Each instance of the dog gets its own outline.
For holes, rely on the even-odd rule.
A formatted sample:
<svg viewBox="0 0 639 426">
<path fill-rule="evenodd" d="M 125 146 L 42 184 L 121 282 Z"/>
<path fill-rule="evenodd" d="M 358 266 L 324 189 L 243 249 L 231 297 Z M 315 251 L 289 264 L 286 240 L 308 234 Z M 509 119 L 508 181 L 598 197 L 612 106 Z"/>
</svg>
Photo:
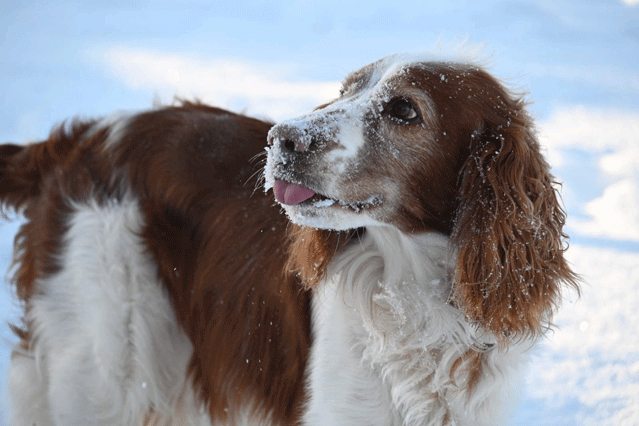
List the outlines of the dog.
<svg viewBox="0 0 639 426">
<path fill-rule="evenodd" d="M 44 141 L 28 145 L 0 145 L 0 198 L 3 208 L 24 214 L 25 221 L 15 239 L 13 284 L 25 311 L 21 324 L 12 327 L 21 340 L 13 349 L 9 377 L 14 425 L 499 425 L 507 421 L 528 351 L 548 331 L 564 286 L 578 287 L 577 277 L 564 258 L 566 248 L 565 219 L 555 181 L 542 155 L 525 103 L 477 65 L 451 62 L 430 62 L 416 56 L 394 55 L 364 67 L 345 78 L 339 97 L 307 114 L 275 125 L 198 103 L 185 102 L 144 112 L 62 124 Z"/>
</svg>

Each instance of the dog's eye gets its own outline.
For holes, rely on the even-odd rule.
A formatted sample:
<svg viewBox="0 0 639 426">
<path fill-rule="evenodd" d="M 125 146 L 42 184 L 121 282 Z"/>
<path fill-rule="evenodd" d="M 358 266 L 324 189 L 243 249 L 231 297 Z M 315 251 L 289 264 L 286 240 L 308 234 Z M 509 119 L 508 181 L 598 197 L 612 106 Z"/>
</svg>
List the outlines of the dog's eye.
<svg viewBox="0 0 639 426">
<path fill-rule="evenodd" d="M 416 111 L 411 102 L 404 98 L 396 98 L 389 104 L 388 111 L 391 117 L 403 123 L 411 123 L 418 120 L 419 116 Z"/>
</svg>

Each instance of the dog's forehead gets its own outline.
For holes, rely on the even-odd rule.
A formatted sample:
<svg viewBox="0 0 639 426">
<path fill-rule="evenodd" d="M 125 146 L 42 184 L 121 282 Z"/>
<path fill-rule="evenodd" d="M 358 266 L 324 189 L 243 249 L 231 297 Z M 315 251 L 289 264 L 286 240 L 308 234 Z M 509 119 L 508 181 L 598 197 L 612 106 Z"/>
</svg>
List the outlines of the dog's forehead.
<svg viewBox="0 0 639 426">
<path fill-rule="evenodd" d="M 388 87 L 388 84 L 399 79 L 404 79 L 418 69 L 422 69 L 428 67 L 429 62 L 424 58 L 418 56 L 402 55 L 393 55 L 381 59 L 353 72 L 346 77 L 343 83 L 343 88 L 345 92 L 352 91 L 358 91 L 377 88 L 381 90 Z"/>
<path fill-rule="evenodd" d="M 398 54 L 383 58 L 360 69 L 350 74 L 345 79 L 342 86 L 344 94 L 351 94 L 364 93 L 372 101 L 387 100 L 388 96 L 412 85 L 414 89 L 422 89 L 431 85 L 448 83 L 451 76 L 458 83 L 470 83 L 478 77 L 477 73 L 482 68 L 471 61 L 460 62 L 455 60 L 435 61 L 426 55 L 414 54 Z M 466 82 L 465 80 L 467 76 L 475 76 Z M 428 86 L 423 86 L 426 81 L 430 81 Z"/>
</svg>

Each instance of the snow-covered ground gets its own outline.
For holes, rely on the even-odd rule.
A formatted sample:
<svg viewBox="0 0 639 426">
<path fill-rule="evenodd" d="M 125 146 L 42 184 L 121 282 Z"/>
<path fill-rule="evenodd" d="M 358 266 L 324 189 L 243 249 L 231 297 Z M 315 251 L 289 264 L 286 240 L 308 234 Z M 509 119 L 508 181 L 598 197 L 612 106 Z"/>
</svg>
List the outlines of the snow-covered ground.
<svg viewBox="0 0 639 426">
<path fill-rule="evenodd" d="M 584 279 L 581 298 L 574 293 L 566 294 L 564 305 L 556 318 L 557 329 L 533 351 L 522 394 L 522 401 L 512 424 L 518 426 L 534 425 L 545 426 L 639 426 L 639 254 L 594 247 L 572 245 L 568 252 L 569 259 Z M 9 360 L 11 342 L 15 341 L 5 324 L 18 318 L 18 308 L 8 291 L 9 287 L 5 284 L 0 290 L 0 371 L 6 372 Z M 0 227 L 0 270 L 6 271 L 10 258 L 10 234 L 15 231 L 16 223 L 9 223 Z M 6 387 L 2 394 L 2 404 L 7 402 Z M 7 415 L 6 405 L 1 410 Z M 2 383 L 6 386 L 6 380 L 3 376 Z M 6 418 L 4 425 L 10 425 Z"/>
</svg>

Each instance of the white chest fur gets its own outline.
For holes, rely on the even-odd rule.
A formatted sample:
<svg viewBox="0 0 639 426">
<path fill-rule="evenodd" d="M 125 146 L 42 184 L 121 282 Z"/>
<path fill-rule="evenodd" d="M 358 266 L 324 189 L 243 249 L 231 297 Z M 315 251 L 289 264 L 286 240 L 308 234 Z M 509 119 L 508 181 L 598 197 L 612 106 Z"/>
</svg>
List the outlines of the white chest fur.
<svg viewBox="0 0 639 426">
<path fill-rule="evenodd" d="M 313 300 L 313 345 L 309 367 L 309 401 L 304 419 L 304 424 L 313 426 L 346 425 L 398 426 L 403 425 L 499 425 L 507 414 L 508 394 L 516 380 L 527 345 L 520 345 L 504 350 L 498 349 L 493 338 L 467 323 L 459 311 L 446 302 L 451 289 L 450 276 L 454 254 L 449 247 L 447 238 L 436 234 L 426 234 L 415 237 L 406 236 L 389 227 L 368 228 L 362 241 L 356 242 L 331 265 L 327 278 L 315 292 Z M 471 389 L 467 386 L 469 374 L 462 361 L 477 348 L 491 347 L 483 356 L 480 379 Z M 462 362 L 451 376 L 451 368 L 461 356 Z"/>
<path fill-rule="evenodd" d="M 391 403 L 388 390 L 379 374 L 372 368 L 363 364 L 363 342 L 368 334 L 364 328 L 359 314 L 354 308 L 346 304 L 339 290 L 339 280 L 330 280 L 317 292 L 313 300 L 314 336 L 314 344 L 310 361 L 310 385 L 311 399 L 304 419 L 306 425 L 391 425 L 400 424 L 398 414 L 390 409 Z"/>
</svg>

